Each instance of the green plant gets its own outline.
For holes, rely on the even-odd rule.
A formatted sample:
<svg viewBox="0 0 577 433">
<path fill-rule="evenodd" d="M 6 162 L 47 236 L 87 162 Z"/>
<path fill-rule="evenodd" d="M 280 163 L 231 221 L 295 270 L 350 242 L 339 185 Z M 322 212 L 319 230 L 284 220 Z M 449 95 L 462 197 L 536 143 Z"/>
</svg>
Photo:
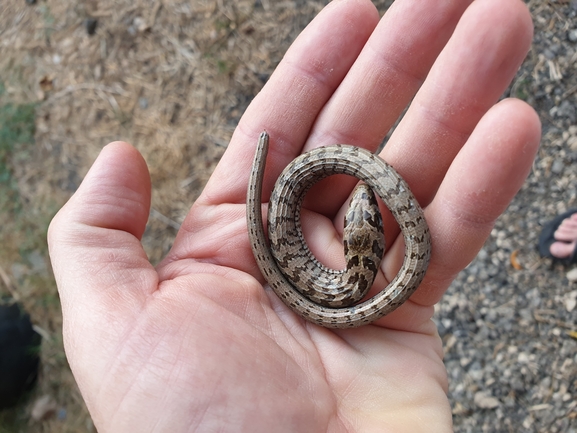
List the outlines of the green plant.
<svg viewBox="0 0 577 433">
<path fill-rule="evenodd" d="M 11 160 L 15 152 L 22 151 L 26 147 L 34 142 L 35 124 L 35 116 L 36 104 L 16 104 L 8 102 L 0 105 L 0 209 L 15 211 L 19 208 L 19 197 L 16 182 L 11 167 Z M 4 85 L 0 86 L 0 96 L 4 91 Z"/>
<path fill-rule="evenodd" d="M 518 98 L 524 101 L 528 100 L 530 92 L 529 89 L 530 83 L 528 77 L 522 76 L 514 82 L 512 86 L 511 96 Z"/>
</svg>

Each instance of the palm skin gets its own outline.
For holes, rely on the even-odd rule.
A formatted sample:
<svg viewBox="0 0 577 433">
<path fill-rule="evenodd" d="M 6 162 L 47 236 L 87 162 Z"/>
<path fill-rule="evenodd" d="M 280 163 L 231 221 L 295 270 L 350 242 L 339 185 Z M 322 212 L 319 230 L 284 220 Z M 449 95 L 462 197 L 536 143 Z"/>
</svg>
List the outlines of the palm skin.
<svg viewBox="0 0 577 433">
<path fill-rule="evenodd" d="M 154 269 L 140 244 L 150 208 L 150 181 L 145 162 L 133 146 L 118 142 L 105 147 L 77 192 L 55 217 L 49 229 L 50 254 L 62 301 L 65 345 L 69 362 L 96 425 L 100 432 L 213 432 L 356 432 L 451 431 L 451 417 L 441 343 L 432 320 L 433 308 L 456 274 L 474 258 L 498 217 L 524 182 L 539 144 L 540 128 L 535 112 L 523 102 L 510 99 L 495 103 L 514 75 L 528 49 L 532 34 L 531 18 L 520 0 L 435 1 L 397 0 L 382 20 L 369 0 L 339 0 L 328 5 L 294 43 L 272 77 L 245 113 L 219 166 L 185 220 L 169 255 Z M 410 108 L 381 154 L 406 179 L 426 212 L 433 240 L 433 254 L 427 276 L 418 291 L 401 308 L 372 325 L 352 330 L 328 330 L 300 320 L 266 287 L 252 257 L 245 222 L 245 193 L 258 133 L 266 129 L 272 137 L 264 186 L 266 200 L 276 176 L 291 159 L 312 147 L 343 142 L 375 150 L 392 124 L 414 96 Z M 342 265 L 342 217 L 355 179 L 327 178 L 309 192 L 303 213 L 304 233 L 314 253 L 330 267 Z M 393 277 L 403 258 L 403 242 L 389 216 L 384 216 L 388 249 L 376 285 L 382 286 Z"/>
</svg>

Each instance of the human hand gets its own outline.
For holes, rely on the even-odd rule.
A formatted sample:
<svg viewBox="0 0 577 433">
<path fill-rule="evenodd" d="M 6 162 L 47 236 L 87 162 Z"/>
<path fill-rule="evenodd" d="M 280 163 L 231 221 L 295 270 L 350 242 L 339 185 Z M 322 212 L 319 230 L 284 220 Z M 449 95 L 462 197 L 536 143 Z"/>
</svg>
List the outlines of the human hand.
<svg viewBox="0 0 577 433">
<path fill-rule="evenodd" d="M 145 161 L 128 143 L 111 143 L 102 152 L 77 192 L 55 217 L 49 231 L 50 254 L 62 301 L 65 345 L 69 362 L 99 432 L 191 431 L 312 432 L 450 431 L 451 417 L 441 343 L 431 319 L 434 306 L 458 272 L 472 260 L 527 175 L 539 143 L 540 127 L 535 112 L 517 99 L 496 102 L 516 72 L 531 43 L 532 28 L 529 14 L 520 0 L 435 1 L 397 0 L 381 21 L 369 0 L 333 1 L 302 33 L 243 117 L 220 164 L 186 218 L 167 258 L 154 269 L 140 244 L 150 209 L 150 183 Z M 259 132 L 268 130 L 271 140 L 264 190 L 269 192 L 278 173 L 297 155 L 316 146 L 345 143 L 374 150 L 411 99 L 411 106 L 381 154 L 405 179 L 424 208 L 434 244 L 428 273 L 417 292 L 398 310 L 369 326 L 350 330 L 330 330 L 302 321 L 269 290 L 265 290 L 248 242 L 245 217 L 246 186 Z M 310 191 L 303 212 L 303 230 L 312 250 L 328 266 L 341 266 L 342 247 L 339 240 L 344 209 L 355 179 L 336 177 L 325 180 Z M 403 242 L 390 218 L 384 215 L 388 250 L 376 284 L 389 282 L 403 259 Z"/>
</svg>

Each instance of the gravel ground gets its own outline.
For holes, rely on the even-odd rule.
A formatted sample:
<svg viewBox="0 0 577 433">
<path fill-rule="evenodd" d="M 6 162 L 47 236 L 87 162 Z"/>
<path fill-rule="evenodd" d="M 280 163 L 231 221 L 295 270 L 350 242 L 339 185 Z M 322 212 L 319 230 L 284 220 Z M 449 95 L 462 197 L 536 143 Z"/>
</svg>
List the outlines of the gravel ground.
<svg viewBox="0 0 577 433">
<path fill-rule="evenodd" d="M 460 274 L 437 308 L 436 321 L 445 346 L 445 362 L 450 382 L 450 394 L 456 432 L 577 432 L 577 286 L 568 280 L 566 274 L 569 269 L 539 257 L 535 249 L 542 225 L 568 208 L 576 207 L 577 116 L 577 0 L 550 2 L 530 2 L 536 28 L 533 48 L 511 88 L 511 95 L 525 99 L 537 109 L 543 123 L 542 146 L 528 180 L 509 208 L 498 221 L 488 241 L 472 264 Z"/>
</svg>

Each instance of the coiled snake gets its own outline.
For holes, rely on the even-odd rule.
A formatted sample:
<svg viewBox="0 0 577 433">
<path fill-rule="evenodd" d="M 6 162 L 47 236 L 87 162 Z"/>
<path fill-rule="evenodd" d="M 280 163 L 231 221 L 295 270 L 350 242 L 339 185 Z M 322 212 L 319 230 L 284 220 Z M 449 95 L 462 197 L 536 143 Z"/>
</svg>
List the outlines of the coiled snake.
<svg viewBox="0 0 577 433">
<path fill-rule="evenodd" d="M 268 223 L 270 249 L 264 232 L 261 207 L 262 185 L 268 149 L 269 135 L 264 131 L 259 138 L 247 192 L 247 219 L 249 239 L 259 269 L 271 287 L 284 303 L 304 319 L 328 328 L 351 328 L 368 324 L 389 313 L 401 305 L 414 293 L 426 273 L 431 253 L 431 242 L 429 229 L 420 206 L 406 183 L 391 166 L 369 151 L 348 145 L 336 145 L 317 148 L 298 157 L 289 164 L 278 178 L 269 202 Z M 306 192 L 315 182 L 334 174 L 345 174 L 353 176 L 365 182 L 355 192 L 345 219 L 344 243 L 347 269 L 340 271 L 328 269 L 315 259 L 304 240 L 300 223 L 300 208 Z M 405 240 L 405 257 L 400 271 L 385 289 L 371 298 L 359 303 L 373 283 L 384 249 L 381 218 L 371 188 L 380 196 L 398 223 Z"/>
</svg>

